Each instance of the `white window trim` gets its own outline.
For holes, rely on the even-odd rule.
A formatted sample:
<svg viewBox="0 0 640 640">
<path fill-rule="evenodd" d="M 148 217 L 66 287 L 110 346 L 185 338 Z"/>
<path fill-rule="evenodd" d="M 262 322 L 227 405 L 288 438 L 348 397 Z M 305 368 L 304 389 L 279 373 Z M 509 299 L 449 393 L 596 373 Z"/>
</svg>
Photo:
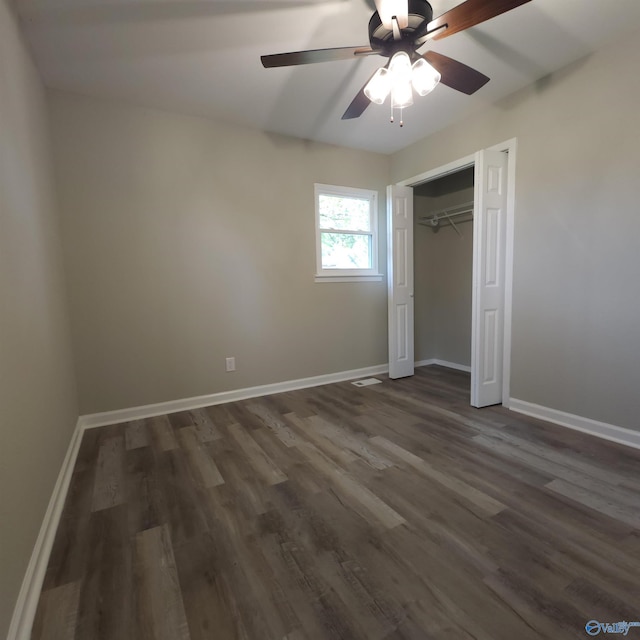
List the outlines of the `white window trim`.
<svg viewBox="0 0 640 640">
<path fill-rule="evenodd" d="M 384 276 L 378 270 L 379 237 L 378 232 L 378 193 L 372 190 L 315 183 L 314 188 L 315 211 L 316 251 L 316 269 L 315 282 L 380 282 Z M 371 235 L 372 256 L 372 267 L 368 269 L 322 269 L 321 232 L 336 231 L 340 233 L 355 233 L 365 235 Z M 357 231 L 320 229 L 319 200 L 319 194 L 326 194 L 370 200 L 371 234 Z"/>
</svg>

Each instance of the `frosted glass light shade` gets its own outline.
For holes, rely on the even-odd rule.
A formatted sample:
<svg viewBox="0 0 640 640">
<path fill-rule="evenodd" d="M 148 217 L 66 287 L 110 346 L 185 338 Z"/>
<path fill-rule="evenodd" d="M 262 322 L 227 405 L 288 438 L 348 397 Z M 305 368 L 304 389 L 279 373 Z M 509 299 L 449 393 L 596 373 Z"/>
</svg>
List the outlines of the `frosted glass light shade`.
<svg viewBox="0 0 640 640">
<path fill-rule="evenodd" d="M 423 58 L 419 58 L 413 65 L 411 75 L 413 87 L 419 96 L 425 96 L 433 90 L 441 80 L 441 74 Z"/>
<path fill-rule="evenodd" d="M 364 88 L 364 93 L 370 101 L 376 104 L 382 104 L 391 90 L 391 78 L 387 68 L 380 68 L 374 75 Z"/>
<path fill-rule="evenodd" d="M 403 108 L 413 104 L 413 96 L 411 80 L 412 76 L 412 68 L 409 55 L 405 52 L 401 51 L 396 53 L 392 58 L 389 66 L 389 70 L 391 77 L 391 86 L 392 108 Z"/>
<path fill-rule="evenodd" d="M 389 70 L 394 84 L 399 83 L 404 83 L 411 80 L 412 72 L 412 68 L 410 58 L 406 52 L 401 51 L 396 53 L 395 53 L 391 59 L 389 66 Z"/>
<path fill-rule="evenodd" d="M 392 108 L 404 108 L 413 104 L 413 96 L 412 85 L 410 81 L 403 82 L 394 82 L 391 94 L 391 104 Z"/>
</svg>

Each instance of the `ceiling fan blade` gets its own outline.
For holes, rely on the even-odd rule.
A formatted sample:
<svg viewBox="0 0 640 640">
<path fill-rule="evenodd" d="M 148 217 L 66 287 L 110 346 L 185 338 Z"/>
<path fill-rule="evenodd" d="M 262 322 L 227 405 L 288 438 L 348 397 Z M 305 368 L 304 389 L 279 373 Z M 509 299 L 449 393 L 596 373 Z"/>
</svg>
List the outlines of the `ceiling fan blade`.
<svg viewBox="0 0 640 640">
<path fill-rule="evenodd" d="M 364 92 L 366 87 L 369 82 L 378 71 L 377 69 L 370 77 L 362 88 L 357 94 L 343 115 L 341 119 L 345 120 L 357 118 L 364 112 L 371 102 Z M 390 59 L 384 66 L 383 68 L 388 68 L 390 64 Z"/>
<path fill-rule="evenodd" d="M 364 92 L 365 87 L 377 72 L 377 70 L 370 77 L 360 91 L 356 95 L 340 119 L 345 120 L 358 118 L 366 109 L 371 103 L 371 102 Z M 387 63 L 384 68 L 387 68 L 389 63 Z"/>
<path fill-rule="evenodd" d="M 377 53 L 369 47 L 341 47 L 339 48 L 332 48 L 302 51 L 268 55 L 261 56 L 262 65 L 266 68 L 283 67 L 349 59 L 357 56 L 366 55 Z"/>
<path fill-rule="evenodd" d="M 375 0 L 376 9 L 384 27 L 389 30 L 392 30 L 393 24 L 392 18 L 396 16 L 398 23 L 398 28 L 403 29 L 408 28 L 408 0 Z"/>
<path fill-rule="evenodd" d="M 359 117 L 371 103 L 368 97 L 364 93 L 364 86 L 357 94 L 342 116 L 342 120 L 354 119 Z"/>
<path fill-rule="evenodd" d="M 441 75 L 441 82 L 451 88 L 471 96 L 489 81 L 489 77 L 474 69 L 458 61 L 433 51 L 428 51 L 422 57 L 438 71 Z"/>
<path fill-rule="evenodd" d="M 434 35 L 435 40 L 441 39 L 479 24 L 531 1 L 532 0 L 466 0 L 466 1 L 443 14 L 429 23 L 427 28 L 428 32 L 440 28 L 447 24 L 447 28 Z"/>
</svg>

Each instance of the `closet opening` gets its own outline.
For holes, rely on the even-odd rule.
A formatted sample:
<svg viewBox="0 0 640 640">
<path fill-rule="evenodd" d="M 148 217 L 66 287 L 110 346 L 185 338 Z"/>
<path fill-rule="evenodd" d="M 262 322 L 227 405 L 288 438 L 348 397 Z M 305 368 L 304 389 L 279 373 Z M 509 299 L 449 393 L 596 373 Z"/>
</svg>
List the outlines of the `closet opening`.
<svg viewBox="0 0 640 640">
<path fill-rule="evenodd" d="M 474 164 L 462 169 L 413 186 L 414 231 L 414 358 L 416 366 L 436 364 L 471 373 L 472 300 L 474 233 Z"/>
</svg>

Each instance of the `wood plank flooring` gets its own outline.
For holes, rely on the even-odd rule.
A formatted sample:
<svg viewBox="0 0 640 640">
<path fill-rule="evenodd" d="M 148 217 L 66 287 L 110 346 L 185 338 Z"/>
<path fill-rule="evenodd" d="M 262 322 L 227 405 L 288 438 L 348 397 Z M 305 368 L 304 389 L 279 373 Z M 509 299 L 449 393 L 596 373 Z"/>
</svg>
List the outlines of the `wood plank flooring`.
<svg viewBox="0 0 640 640">
<path fill-rule="evenodd" d="M 437 367 L 424 367 L 412 378 L 361 388 L 342 383 L 89 430 L 84 436 L 44 583 L 32 637 L 36 640 L 171 640 L 438 639 L 517 640 L 586 638 L 585 623 L 593 619 L 605 622 L 640 621 L 640 452 L 494 407 L 478 411 L 468 406 L 469 375 Z M 627 637 L 640 637 L 632 627 Z"/>
</svg>

